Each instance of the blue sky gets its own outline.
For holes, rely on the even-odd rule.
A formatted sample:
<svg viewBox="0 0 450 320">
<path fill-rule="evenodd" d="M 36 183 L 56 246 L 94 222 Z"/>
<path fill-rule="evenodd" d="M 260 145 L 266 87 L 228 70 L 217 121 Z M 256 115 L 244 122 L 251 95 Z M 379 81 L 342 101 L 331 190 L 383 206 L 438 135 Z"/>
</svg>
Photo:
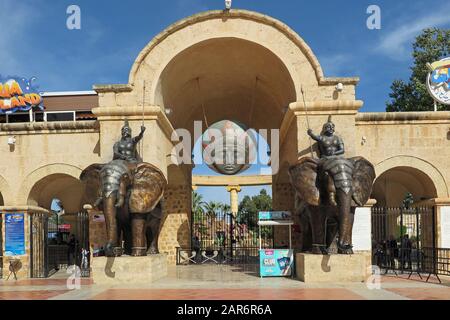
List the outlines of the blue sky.
<svg viewBox="0 0 450 320">
<path fill-rule="evenodd" d="M 131 66 L 141 49 L 156 35 L 169 25 L 182 18 L 201 11 L 223 8 L 223 0 L 171 0 L 159 1 L 137 0 L 120 1 L 110 0 L 57 0 L 0 0 L 0 75 L 37 76 L 41 91 L 91 90 L 93 83 L 126 83 Z M 434 26 L 445 28 L 450 28 L 450 1 L 416 1 L 398 0 L 394 1 L 356 0 L 339 1 L 263 0 L 233 0 L 233 7 L 257 11 L 281 20 L 298 33 L 310 46 L 320 61 L 326 76 L 359 76 L 361 80 L 356 96 L 366 102 L 361 111 L 384 111 L 390 85 L 394 79 L 407 79 L 410 73 L 411 59 L 411 43 L 423 28 Z M 72 3 L 81 7 L 82 30 L 67 30 L 66 25 L 66 9 Z M 373 3 L 381 7 L 382 30 L 370 30 L 366 28 L 367 7 Z M 224 200 L 228 198 L 227 193 L 215 190 L 204 195 Z"/>
</svg>

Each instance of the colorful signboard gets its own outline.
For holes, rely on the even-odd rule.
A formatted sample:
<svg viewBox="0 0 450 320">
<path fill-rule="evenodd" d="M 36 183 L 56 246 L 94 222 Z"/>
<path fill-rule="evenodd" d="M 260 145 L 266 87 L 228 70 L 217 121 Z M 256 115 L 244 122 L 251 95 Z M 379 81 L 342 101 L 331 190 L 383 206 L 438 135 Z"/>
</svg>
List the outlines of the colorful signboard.
<svg viewBox="0 0 450 320">
<path fill-rule="evenodd" d="M 443 104 L 450 105 L 450 57 L 448 57 L 436 62 L 427 65 L 430 70 L 427 81 L 427 88 L 431 96 L 438 102 Z"/>
<path fill-rule="evenodd" d="M 24 213 L 6 213 L 5 216 L 5 256 L 16 256 L 25 254 L 25 247 L 24 224 Z"/>
<path fill-rule="evenodd" d="M 260 276 L 263 277 L 291 276 L 292 272 L 293 262 L 293 250 L 287 249 L 261 249 L 260 252 Z"/>
<path fill-rule="evenodd" d="M 30 79 L 15 77 L 10 77 L 4 78 L 0 77 L 0 114 L 10 114 L 19 111 L 28 111 L 33 108 L 44 109 L 43 100 L 36 87 L 31 83 L 36 80 L 35 76 Z"/>
<path fill-rule="evenodd" d="M 262 211 L 258 213 L 259 216 L 259 220 L 290 220 L 291 218 L 291 213 L 288 211 Z"/>
</svg>

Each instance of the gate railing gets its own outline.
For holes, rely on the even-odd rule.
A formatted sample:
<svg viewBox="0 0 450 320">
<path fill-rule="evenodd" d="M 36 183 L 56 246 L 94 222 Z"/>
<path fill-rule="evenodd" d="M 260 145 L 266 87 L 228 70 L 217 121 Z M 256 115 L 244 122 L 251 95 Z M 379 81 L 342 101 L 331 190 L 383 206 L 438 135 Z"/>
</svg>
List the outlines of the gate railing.
<svg viewBox="0 0 450 320">
<path fill-rule="evenodd" d="M 178 265 L 191 264 L 203 264 L 207 263 L 224 264 L 257 264 L 259 260 L 259 242 L 257 221 L 256 217 L 238 214 L 235 216 L 231 213 L 222 212 L 214 214 L 193 214 L 191 220 L 191 243 L 189 247 L 177 248 L 176 257 L 176 261 Z M 266 226 L 262 228 L 263 239 L 262 248 L 273 248 L 273 227 Z"/>
<path fill-rule="evenodd" d="M 409 272 L 409 276 L 416 272 L 421 278 L 421 273 L 428 274 L 428 280 L 431 275 L 445 274 L 449 275 L 449 257 L 450 249 L 436 248 L 436 224 L 435 211 L 433 207 L 422 206 L 409 208 L 375 207 L 372 208 L 372 215 L 373 263 L 386 270 L 386 273 L 390 270 L 397 274 L 397 271 L 403 272 Z"/>
</svg>

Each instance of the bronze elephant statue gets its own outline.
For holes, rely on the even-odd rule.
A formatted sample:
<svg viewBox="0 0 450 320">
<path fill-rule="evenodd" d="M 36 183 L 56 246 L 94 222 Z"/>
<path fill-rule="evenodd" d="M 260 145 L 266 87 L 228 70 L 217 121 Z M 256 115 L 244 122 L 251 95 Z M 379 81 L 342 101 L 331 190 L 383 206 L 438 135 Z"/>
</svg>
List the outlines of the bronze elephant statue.
<svg viewBox="0 0 450 320">
<path fill-rule="evenodd" d="M 161 171 L 153 165 L 144 162 L 138 163 L 131 163 L 121 160 L 114 160 L 106 164 L 94 164 L 88 167 L 81 173 L 80 178 L 85 188 L 85 202 L 104 212 L 107 231 L 107 242 L 105 246 L 105 256 L 120 256 L 123 252 L 122 247 L 119 242 L 121 235 L 124 242 L 125 253 L 135 256 L 144 256 L 148 254 L 158 254 L 158 244 L 159 230 L 162 213 L 160 202 L 163 196 L 167 183 L 166 179 Z"/>
<path fill-rule="evenodd" d="M 289 174 L 292 185 L 296 192 L 296 212 L 300 217 L 300 228 L 302 236 L 302 251 L 310 251 L 315 254 L 328 254 L 332 252 L 332 247 L 337 247 L 337 252 L 341 254 L 352 254 L 352 231 L 356 206 L 365 206 L 370 196 L 375 175 L 374 167 L 369 161 L 361 157 L 347 159 L 341 158 L 334 158 L 330 160 L 316 159 L 304 157 L 289 168 Z"/>
</svg>

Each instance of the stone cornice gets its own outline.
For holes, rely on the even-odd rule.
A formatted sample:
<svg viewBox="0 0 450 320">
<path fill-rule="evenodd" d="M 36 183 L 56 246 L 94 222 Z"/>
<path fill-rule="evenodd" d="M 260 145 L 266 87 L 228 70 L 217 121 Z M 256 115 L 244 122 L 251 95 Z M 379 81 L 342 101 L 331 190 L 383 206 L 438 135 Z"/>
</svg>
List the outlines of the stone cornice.
<svg viewBox="0 0 450 320">
<path fill-rule="evenodd" d="M 4 214 L 5 213 L 16 212 L 35 213 L 39 213 L 50 214 L 50 211 L 44 208 L 36 206 L 0 206 L 0 213 Z"/>
<path fill-rule="evenodd" d="M 0 124 L 0 135 L 15 134 L 30 134 L 34 133 L 38 134 L 43 133 L 69 133 L 92 132 L 98 132 L 98 122 L 95 120 L 88 121 L 72 121 L 50 122 L 38 122 L 16 123 L 8 123 Z"/>
<path fill-rule="evenodd" d="M 133 86 L 128 84 L 109 84 L 103 85 L 97 84 L 93 86 L 93 90 L 97 92 L 98 93 L 106 93 L 111 92 L 115 93 L 126 92 L 130 92 L 133 90 Z"/>
<path fill-rule="evenodd" d="M 289 105 L 289 109 L 290 109 L 297 115 L 302 115 L 308 113 L 308 115 L 315 115 L 330 114 L 331 112 L 334 114 L 357 114 L 357 112 L 363 105 L 363 101 L 359 100 L 319 100 L 317 101 L 306 101 L 305 104 L 301 101 L 294 102 Z"/>
<path fill-rule="evenodd" d="M 283 119 L 280 129 L 280 145 L 282 145 L 290 127 L 293 119 L 297 116 L 306 115 L 318 115 L 341 114 L 348 114 L 353 115 L 357 114 L 357 111 L 363 106 L 363 101 L 359 100 L 321 100 L 317 101 L 307 101 L 305 104 L 301 101 L 294 102 L 290 104 L 288 109 Z"/>
<path fill-rule="evenodd" d="M 97 116 L 99 121 L 114 121 L 121 120 L 125 118 L 132 120 L 157 120 L 159 124 L 168 138 L 170 139 L 175 130 L 165 114 L 161 108 L 162 107 L 148 105 L 143 108 L 142 106 L 126 107 L 100 107 L 92 109 L 92 112 Z"/>
<path fill-rule="evenodd" d="M 378 124 L 387 124 L 410 123 L 450 123 L 450 111 L 441 111 L 437 112 L 394 112 L 360 113 L 356 114 L 356 125 L 363 125 L 375 123 Z"/>
</svg>

